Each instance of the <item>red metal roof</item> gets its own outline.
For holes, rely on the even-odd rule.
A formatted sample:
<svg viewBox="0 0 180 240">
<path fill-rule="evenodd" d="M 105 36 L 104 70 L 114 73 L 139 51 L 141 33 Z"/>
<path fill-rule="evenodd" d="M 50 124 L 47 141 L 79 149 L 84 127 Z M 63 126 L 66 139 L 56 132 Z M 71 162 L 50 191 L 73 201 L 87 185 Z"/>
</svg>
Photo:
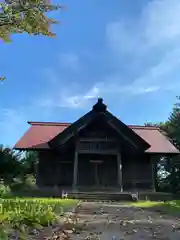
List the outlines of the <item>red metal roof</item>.
<svg viewBox="0 0 180 240">
<path fill-rule="evenodd" d="M 168 139 L 160 130 L 159 128 L 151 127 L 135 127 L 135 126 L 131 128 L 142 138 L 148 143 L 152 146 L 150 148 L 146 150 L 146 152 L 153 153 L 179 153 L 179 152 L 175 147 Z"/>
<path fill-rule="evenodd" d="M 15 146 L 16 149 L 47 149 L 49 148 L 48 141 L 54 138 L 57 134 L 61 132 L 71 124 L 64 123 L 60 123 L 44 122 L 27 122 L 32 125 L 31 126 L 25 133 Z"/>
<path fill-rule="evenodd" d="M 24 135 L 17 143 L 14 148 L 19 149 L 48 149 L 49 147 L 48 142 L 53 139 L 56 135 L 60 133 L 70 125 L 70 123 L 48 122 L 28 122 L 31 126 Z M 133 130 L 142 138 L 148 143 L 152 146 L 145 152 L 154 153 L 178 153 L 178 151 L 174 146 L 160 130 L 159 128 L 155 127 L 138 126 L 134 125 L 129 125 L 129 127 Z"/>
</svg>

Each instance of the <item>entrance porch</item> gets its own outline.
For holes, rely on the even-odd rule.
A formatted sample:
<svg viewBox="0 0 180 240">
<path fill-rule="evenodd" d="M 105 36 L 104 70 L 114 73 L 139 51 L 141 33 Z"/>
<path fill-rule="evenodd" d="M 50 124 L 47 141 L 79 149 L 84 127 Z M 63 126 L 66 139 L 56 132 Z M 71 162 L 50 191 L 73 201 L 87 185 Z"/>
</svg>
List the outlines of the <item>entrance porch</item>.
<svg viewBox="0 0 180 240">
<path fill-rule="evenodd" d="M 119 179 L 118 170 L 119 165 L 118 160 L 118 158 L 116 154 L 112 155 L 108 154 L 79 154 L 78 160 L 78 164 L 77 173 L 77 184 L 73 187 L 83 188 L 92 187 L 95 189 L 99 189 L 115 187 L 120 187 L 119 184 L 121 180 Z"/>
</svg>

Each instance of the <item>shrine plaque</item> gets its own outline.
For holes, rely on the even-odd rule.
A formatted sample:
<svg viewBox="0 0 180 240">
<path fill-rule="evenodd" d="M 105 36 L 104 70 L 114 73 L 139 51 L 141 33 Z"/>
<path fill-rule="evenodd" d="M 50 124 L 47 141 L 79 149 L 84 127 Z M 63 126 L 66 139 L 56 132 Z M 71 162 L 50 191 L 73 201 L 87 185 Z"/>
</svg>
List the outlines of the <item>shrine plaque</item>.
<svg viewBox="0 0 180 240">
<path fill-rule="evenodd" d="M 107 141 L 103 142 L 105 141 L 101 142 L 95 142 L 88 141 L 84 142 L 80 142 L 78 145 L 78 149 L 81 150 L 92 150 L 90 151 L 96 150 L 94 151 L 99 150 L 103 151 L 106 150 L 104 151 L 108 150 L 112 150 L 116 149 L 116 144 L 113 142 L 107 142 L 109 141 L 105 142 Z"/>
</svg>

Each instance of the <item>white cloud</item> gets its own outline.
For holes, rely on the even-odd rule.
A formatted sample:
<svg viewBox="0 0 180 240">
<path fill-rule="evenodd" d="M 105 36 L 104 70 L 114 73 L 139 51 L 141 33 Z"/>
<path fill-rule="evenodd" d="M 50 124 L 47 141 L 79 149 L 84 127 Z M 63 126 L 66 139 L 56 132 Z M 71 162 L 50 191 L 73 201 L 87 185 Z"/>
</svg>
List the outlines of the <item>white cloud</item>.
<svg viewBox="0 0 180 240">
<path fill-rule="evenodd" d="M 44 106 L 47 107 L 56 107 L 77 108 L 85 108 L 93 103 L 100 97 L 107 98 L 117 96 L 117 98 L 119 94 L 123 94 L 125 95 L 129 94 L 134 95 L 139 95 L 147 93 L 155 92 L 160 90 L 160 87 L 156 86 L 147 87 L 143 87 L 132 85 L 121 85 L 117 83 L 113 83 L 115 84 L 108 82 L 110 83 L 102 83 L 96 84 L 90 88 L 90 90 L 86 92 L 78 94 L 61 95 L 59 98 L 54 98 L 54 102 L 53 100 L 50 105 L 48 100 L 44 101 Z"/>
<path fill-rule="evenodd" d="M 129 94 L 133 96 L 145 94 L 150 94 L 154 92 L 163 91 L 171 91 L 176 90 L 180 87 L 179 78 L 178 82 L 174 82 L 171 78 L 171 72 L 176 69 L 180 68 L 180 48 L 178 48 L 166 53 L 161 61 L 156 65 L 149 68 L 146 73 L 140 77 L 135 79 L 129 83 L 119 83 L 120 76 L 108 76 L 105 82 L 96 83 L 94 86 L 93 85 L 87 93 L 76 95 L 72 95 L 64 99 L 64 106 L 73 107 L 80 107 L 85 106 L 85 102 L 90 99 L 106 96 L 113 96 L 121 94 Z"/>
<path fill-rule="evenodd" d="M 136 47 L 139 42 L 138 35 L 137 33 L 133 33 L 127 29 L 130 29 L 122 22 L 112 22 L 108 24 L 107 25 L 106 30 L 106 34 L 108 43 L 110 46 L 115 52 L 126 53 L 133 51 L 133 52 L 137 49 Z"/>
<path fill-rule="evenodd" d="M 174 42 L 174 40 L 178 39 L 180 35 L 180 13 L 179 15 L 180 9 L 180 1 L 178 0 L 157 0 L 150 2 L 145 8 L 142 15 L 142 21 L 145 26 L 144 27 L 144 35 L 146 38 L 149 44 L 154 45 L 167 43 L 169 41 Z"/>
<path fill-rule="evenodd" d="M 111 22 L 107 24 L 106 32 L 107 40 L 111 47 L 115 50 L 119 50 L 123 52 L 130 52 L 131 54 L 148 50 L 153 47 L 161 47 L 168 44 L 178 44 L 180 35 L 180 13 L 180 0 L 155 0 L 149 2 L 143 9 L 141 14 L 139 18 L 130 20 L 129 22 L 125 21 L 121 21 Z"/>
<path fill-rule="evenodd" d="M 84 98 L 88 100 L 93 99 L 100 97 L 99 93 L 100 95 L 100 84 L 95 84 L 97 85 L 93 86 L 93 88 L 89 89 L 91 90 L 87 92 L 84 96 Z"/>
<path fill-rule="evenodd" d="M 39 99 L 36 103 L 39 107 L 44 107 L 57 108 L 61 107 L 74 108 L 79 108 L 86 107 L 88 104 L 89 103 L 100 96 L 100 89 L 98 85 L 98 84 L 94 86 L 88 91 L 84 91 L 84 93 L 75 94 L 71 91 L 72 92 L 68 92 L 68 89 L 66 88 L 61 89 L 61 91 L 55 94 L 53 90 L 47 95 L 44 97 Z"/>
<path fill-rule="evenodd" d="M 107 43 L 112 49 L 117 60 L 123 60 L 124 56 L 128 56 L 129 64 L 129 71 L 131 71 L 133 61 L 135 62 L 135 66 L 139 68 L 139 77 L 135 78 L 132 76 L 125 88 L 128 92 L 132 88 L 132 94 L 136 93 L 137 94 L 147 93 L 160 90 L 170 90 L 177 89 L 177 86 L 180 87 L 178 83 L 180 79 L 172 79 L 171 75 L 179 68 L 180 70 L 180 15 L 180 0 L 155 0 L 149 2 L 143 9 L 139 19 L 134 19 L 129 23 L 121 21 L 117 22 L 112 22 L 107 25 L 106 32 Z"/>
<path fill-rule="evenodd" d="M 148 88 L 156 90 L 170 90 L 177 89 L 179 86 L 178 82 L 173 84 L 173 79 L 171 79 L 171 75 L 172 71 L 178 68 L 180 68 L 180 48 L 171 51 L 164 55 L 163 59 L 160 62 L 160 63 L 154 66 L 150 67 L 146 73 L 142 76 L 139 78 L 134 80 L 132 84 L 134 88 L 138 88 L 138 87 L 143 85 L 144 89 Z"/>
<path fill-rule="evenodd" d="M 69 69 L 70 70 L 79 70 L 81 66 L 79 56 L 77 54 L 69 53 L 64 53 L 65 54 L 61 54 L 59 57 L 59 59 L 60 65 L 64 67 Z"/>
<path fill-rule="evenodd" d="M 66 87 L 59 86 L 57 81 L 57 85 L 38 100 L 38 106 L 51 108 L 58 107 L 64 107 L 79 108 L 86 107 L 89 102 L 100 97 L 111 97 L 117 96 L 117 100 L 120 94 L 135 96 L 145 94 L 150 94 L 162 91 L 173 91 L 180 87 L 179 80 L 171 78 L 173 72 L 179 68 L 180 70 L 180 23 L 180 4 L 179 0 L 155 0 L 149 2 L 142 10 L 142 11 L 138 18 L 126 21 L 121 21 L 111 22 L 107 24 L 106 35 L 107 42 L 115 57 L 116 61 L 116 66 L 118 66 L 113 74 L 101 78 L 87 90 L 87 88 L 85 91 L 81 81 L 78 83 L 80 88 L 74 88 L 71 84 Z M 59 61 L 61 65 L 69 70 L 81 70 L 79 73 L 82 73 L 82 62 L 78 54 L 70 53 L 60 54 Z M 136 77 L 133 74 L 129 77 L 123 77 L 119 69 L 119 58 L 130 73 L 134 61 L 137 67 L 138 65 L 138 73 Z M 50 71 L 49 74 L 52 79 L 57 79 L 57 74 Z M 73 81 L 68 77 L 67 82 Z M 124 61 L 124 60 L 128 55 L 128 60 Z"/>
</svg>

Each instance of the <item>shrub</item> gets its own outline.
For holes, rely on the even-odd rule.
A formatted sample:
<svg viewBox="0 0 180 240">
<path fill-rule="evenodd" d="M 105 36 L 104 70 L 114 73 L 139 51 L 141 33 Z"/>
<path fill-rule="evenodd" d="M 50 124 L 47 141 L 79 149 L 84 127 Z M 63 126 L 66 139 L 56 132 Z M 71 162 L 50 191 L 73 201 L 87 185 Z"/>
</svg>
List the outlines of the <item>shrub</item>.
<svg viewBox="0 0 180 240">
<path fill-rule="evenodd" d="M 26 196 L 30 195 L 29 196 L 33 195 L 33 197 L 35 193 L 35 196 L 38 192 L 38 189 L 36 183 L 36 181 L 33 175 L 26 175 L 22 178 L 24 179 L 16 178 L 15 179 L 14 177 L 13 182 L 11 185 L 11 189 L 14 195 L 17 196 Z"/>
<path fill-rule="evenodd" d="M 3 180 L 1 178 L 0 183 L 0 197 L 7 197 L 11 195 L 11 188 L 7 185 L 5 185 Z"/>
<path fill-rule="evenodd" d="M 36 180 L 34 176 L 29 174 L 25 176 L 24 187 L 24 188 L 28 190 L 32 190 L 37 189 Z"/>
<path fill-rule="evenodd" d="M 52 224 L 53 222 L 57 220 L 57 214 L 63 213 L 64 207 L 73 205 L 77 202 L 76 201 L 70 200 L 48 199 L 26 198 L 27 199 L 15 198 L 11 198 L 7 199 L 0 199 L 0 222 L 5 221 L 7 218 L 9 222 L 13 224 L 18 223 L 22 223 L 30 226 L 31 225 L 35 224 L 46 225 Z"/>
<path fill-rule="evenodd" d="M 28 229 L 40 228 L 43 226 L 50 225 L 56 222 L 66 206 L 72 207 L 77 202 L 72 200 L 64 200 L 48 198 L 11 198 L 5 199 L 1 198 L 0 201 L 0 240 L 12 239 L 10 236 L 14 229 L 22 234 L 28 235 Z M 23 239 L 29 239 L 25 235 Z"/>
</svg>

